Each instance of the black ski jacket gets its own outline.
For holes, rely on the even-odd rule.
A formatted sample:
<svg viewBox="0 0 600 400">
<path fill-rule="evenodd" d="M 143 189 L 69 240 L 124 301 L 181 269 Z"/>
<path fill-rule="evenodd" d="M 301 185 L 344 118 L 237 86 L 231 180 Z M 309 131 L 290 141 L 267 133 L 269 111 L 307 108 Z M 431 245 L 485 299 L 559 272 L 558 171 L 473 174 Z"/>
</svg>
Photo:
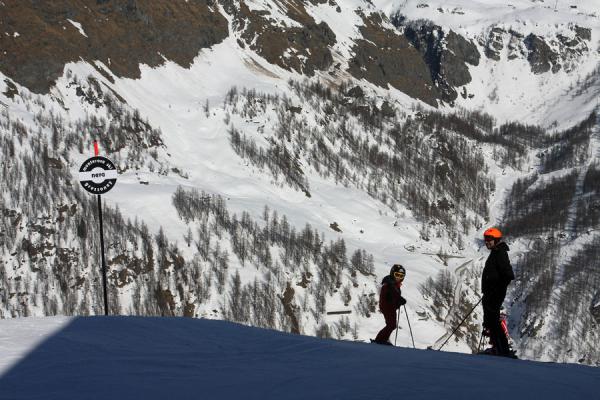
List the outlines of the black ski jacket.
<svg viewBox="0 0 600 400">
<path fill-rule="evenodd" d="M 482 292 L 484 296 L 494 296 L 495 294 L 499 295 L 506 292 L 507 287 L 511 281 L 515 278 L 512 267 L 509 260 L 508 254 L 509 248 L 507 244 L 501 241 L 495 248 L 491 250 L 490 254 L 485 264 L 482 275 L 481 284 Z"/>
</svg>

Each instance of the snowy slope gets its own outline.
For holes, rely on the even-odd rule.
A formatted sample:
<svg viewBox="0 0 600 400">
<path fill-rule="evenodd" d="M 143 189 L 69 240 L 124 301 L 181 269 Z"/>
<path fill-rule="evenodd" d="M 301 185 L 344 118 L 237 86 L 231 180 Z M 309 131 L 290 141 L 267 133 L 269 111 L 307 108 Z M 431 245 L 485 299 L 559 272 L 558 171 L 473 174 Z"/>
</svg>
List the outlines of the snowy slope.
<svg viewBox="0 0 600 400">
<path fill-rule="evenodd" d="M 274 184 L 271 176 L 252 168 L 231 149 L 224 99 L 232 86 L 294 98 L 287 84 L 288 79 L 304 79 L 302 75 L 271 64 L 249 49 L 240 47 L 233 35 L 211 48 L 201 51 L 188 70 L 170 61 L 155 69 L 142 65 L 140 79 L 112 77 L 112 81 L 86 63 L 68 64 L 52 92 L 39 101 L 71 120 L 102 112 L 86 105 L 69 91 L 68 73 L 85 79 L 89 74 L 113 90 L 163 134 L 164 144 L 160 156 L 185 174 L 158 174 L 147 169 L 129 170 L 122 174 L 116 187 L 105 198 L 109 205 L 118 207 L 125 216 L 145 221 L 155 233 L 162 226 L 170 240 L 182 243 L 188 227 L 179 217 L 170 200 L 177 187 L 194 188 L 225 197 L 232 212 L 245 211 L 259 221 L 265 206 L 286 215 L 297 230 L 309 223 L 325 233 L 326 240 L 344 239 L 351 250 L 364 249 L 375 256 L 375 277 L 362 278 L 353 298 L 363 291 L 376 293 L 379 281 L 389 270 L 390 264 L 400 262 L 409 270 L 403 290 L 418 349 L 430 345 L 452 326 L 453 321 L 442 322 L 422 317 L 431 305 L 418 290 L 419 285 L 445 267 L 436 253 L 441 250 L 465 258 L 449 259 L 447 270 L 453 272 L 465 264 L 475 273 L 488 255 L 478 241 L 479 231 L 468 232 L 469 241 L 463 250 L 450 245 L 443 233 L 427 242 L 420 237 L 419 225 L 408 206 L 392 210 L 363 191 L 337 184 L 309 170 L 311 198 L 284 185 Z M 568 127 L 586 117 L 597 106 L 592 100 L 600 88 L 598 81 L 584 93 L 577 95 L 571 88 L 597 67 L 598 7 L 592 0 L 558 4 L 557 11 L 543 2 L 515 1 L 508 5 L 494 1 L 373 1 L 374 7 L 363 1 L 340 1 L 340 12 L 327 3 L 308 6 L 307 10 L 317 22 L 325 21 L 336 35 L 334 59 L 343 62 L 351 56 L 353 41 L 361 36 L 356 26 L 362 22 L 355 12 L 357 6 L 372 11 L 379 9 L 390 15 L 398 10 L 412 20 L 427 18 L 476 42 L 496 26 L 539 35 L 569 33 L 568 24 L 578 24 L 592 29 L 591 49 L 574 71 L 533 75 L 525 59 L 508 60 L 504 52 L 499 62 L 482 57 L 480 65 L 469 68 L 473 79 L 465 88 L 474 98 L 458 98 L 458 106 L 490 113 L 501 122 L 511 120 L 557 128 Z M 496 191 L 491 200 L 491 216 L 485 225 L 494 225 L 501 216 L 504 197 L 514 181 L 526 172 L 500 168 L 492 158 L 492 149 L 484 147 L 491 173 L 496 179 Z M 386 90 L 363 81 L 359 82 L 370 96 L 384 98 L 389 96 L 399 108 L 410 114 L 416 101 L 392 88 Z M 35 128 L 34 114 L 39 110 L 0 94 L 0 100 L 25 123 Z M 378 313 L 370 318 L 355 318 L 362 341 L 373 337 L 382 325 L 382 317 Z M 270 9 L 275 20 L 293 27 L 295 23 L 269 1 L 247 2 L 252 10 Z M 254 133 L 256 125 L 270 126 L 264 114 L 254 120 L 236 121 L 238 128 Z M 246 283 L 255 277 L 233 258 L 230 274 L 239 271 Z M 68 166 L 74 177 L 81 162 L 91 154 L 73 154 L 74 161 Z M 346 73 L 336 78 L 318 71 L 315 78 L 330 82 L 351 78 Z M 346 308 L 337 296 L 331 296 L 327 312 Z M 446 349 L 470 351 L 466 343 L 451 341 Z M 217 307 L 223 300 L 216 292 L 204 311 Z M 399 335 L 399 344 L 408 345 L 410 337 L 404 325 Z M 329 226 L 335 220 L 344 233 L 334 232 Z M 194 249 L 184 247 L 183 256 L 193 258 Z M 473 304 L 477 299 L 471 289 L 466 296 Z M 310 321 L 307 332 L 314 332 L 317 321 Z M 316 122 L 320 115 L 312 113 L 305 118 Z M 334 323 L 339 317 L 327 316 L 325 321 Z M 57 98 L 67 105 L 68 112 L 59 106 Z M 33 314 L 41 315 L 39 307 Z"/>
<path fill-rule="evenodd" d="M 490 0 L 465 1 L 461 0 L 446 1 L 436 0 L 416 1 L 394 0 L 372 0 L 373 4 L 388 15 L 394 12 L 399 11 L 415 19 L 419 18 L 432 20 L 436 23 L 456 30 L 461 29 L 466 33 L 472 34 L 496 24 L 523 24 L 533 21 L 536 33 L 548 33 L 555 24 L 575 23 L 596 24 L 595 20 L 600 16 L 600 6 L 593 0 L 574 0 L 566 2 L 556 1 L 546 1 L 518 0 L 507 3 Z"/>
<path fill-rule="evenodd" d="M 153 399 L 176 398 L 262 399 L 267 398 L 292 399 L 391 399 L 401 397 L 416 399 L 460 399 L 499 398 L 525 399 L 537 396 L 547 399 L 596 398 L 600 372 L 597 368 L 573 365 L 542 363 L 461 354 L 387 347 L 368 344 L 319 339 L 242 326 L 226 322 L 177 318 L 93 317 L 89 318 L 29 318 L 0 321 L 0 354 L 3 373 L 0 379 L 0 399 L 121 399 L 136 398 Z M 11 353 L 12 360 L 6 360 L 6 355 Z"/>
</svg>

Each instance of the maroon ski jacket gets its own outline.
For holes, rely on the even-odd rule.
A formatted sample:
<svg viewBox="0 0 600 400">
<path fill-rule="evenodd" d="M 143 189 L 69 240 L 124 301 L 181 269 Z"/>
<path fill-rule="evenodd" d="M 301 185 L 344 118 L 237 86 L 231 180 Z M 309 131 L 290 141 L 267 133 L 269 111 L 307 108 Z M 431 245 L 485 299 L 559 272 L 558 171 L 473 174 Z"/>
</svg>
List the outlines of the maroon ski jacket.
<svg viewBox="0 0 600 400">
<path fill-rule="evenodd" d="M 380 293 L 379 304 L 379 308 L 381 312 L 385 314 L 387 312 L 395 313 L 398 308 L 406 302 L 401 295 L 400 285 L 395 282 L 394 278 L 388 275 L 382 281 L 382 285 Z"/>
</svg>

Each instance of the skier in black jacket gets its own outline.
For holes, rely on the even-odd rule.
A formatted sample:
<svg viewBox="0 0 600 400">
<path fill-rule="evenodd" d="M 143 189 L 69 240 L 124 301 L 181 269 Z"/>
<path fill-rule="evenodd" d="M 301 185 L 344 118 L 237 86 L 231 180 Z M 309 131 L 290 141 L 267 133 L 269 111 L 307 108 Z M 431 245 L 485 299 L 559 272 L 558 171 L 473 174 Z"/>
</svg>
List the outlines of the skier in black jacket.
<svg viewBox="0 0 600 400">
<path fill-rule="evenodd" d="M 386 345 L 391 345 L 389 338 L 392 332 L 396 329 L 397 325 L 396 311 L 401 306 L 406 304 L 406 300 L 402 297 L 400 288 L 406 274 L 405 268 L 398 264 L 391 266 L 390 274 L 385 277 L 382 281 L 382 285 L 380 293 L 379 304 L 379 308 L 384 316 L 386 325 L 378 334 L 373 342 Z"/>
<path fill-rule="evenodd" d="M 509 346 L 507 338 L 503 331 L 500 320 L 500 310 L 505 298 L 508 285 L 515 277 L 507 253 L 509 249 L 508 245 L 502 241 L 502 234 L 498 228 L 490 228 L 484 232 L 484 238 L 486 247 L 491 251 L 482 273 L 481 285 L 483 296 L 482 302 L 484 315 L 483 320 L 484 331 L 489 335 L 497 355 L 506 356 L 512 356 Z"/>
</svg>

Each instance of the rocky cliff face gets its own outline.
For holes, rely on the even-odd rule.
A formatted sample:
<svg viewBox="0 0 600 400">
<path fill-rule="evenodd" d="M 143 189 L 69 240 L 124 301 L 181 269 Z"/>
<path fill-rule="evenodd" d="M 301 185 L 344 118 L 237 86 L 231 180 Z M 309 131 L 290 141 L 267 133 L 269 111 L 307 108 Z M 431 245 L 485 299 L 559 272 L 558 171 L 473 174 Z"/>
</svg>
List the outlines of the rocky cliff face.
<svg viewBox="0 0 600 400">
<path fill-rule="evenodd" d="M 500 61 L 504 51 L 509 60 L 520 58 L 526 59 L 530 64 L 532 73 L 537 74 L 548 72 L 556 73 L 562 69 L 568 72 L 572 71 L 577 67 L 579 59 L 589 51 L 589 43 L 591 39 L 591 29 L 571 25 L 567 34 L 550 34 L 544 37 L 531 33 L 518 32 L 512 29 L 506 29 L 496 26 L 491 28 L 486 36 L 480 37 L 479 43 L 484 49 L 485 56 L 496 61 Z"/>
<path fill-rule="evenodd" d="M 62 75 L 65 63 L 85 60 L 94 65 L 94 61 L 100 61 L 116 75 L 133 78 L 140 77 L 139 64 L 157 66 L 169 60 L 188 67 L 200 50 L 220 42 L 228 35 L 227 20 L 220 14 L 212 1 L 176 2 L 141 0 L 118 0 L 78 1 L 59 0 L 50 2 L 26 1 L 4 1 L 0 7 L 2 30 L 7 33 L 0 36 L 0 70 L 10 78 L 38 93 L 47 92 L 58 77 Z"/>
<path fill-rule="evenodd" d="M 368 16 L 362 15 L 364 26 L 359 27 L 364 39 L 357 40 L 354 49 L 355 57 L 349 62 L 349 71 L 355 78 L 364 79 L 382 87 L 392 86 L 414 98 L 419 99 L 431 105 L 437 105 L 437 100 L 441 94 L 435 86 L 427 63 L 422 54 L 413 47 L 407 37 L 396 31 L 384 27 L 382 17 L 378 14 L 372 14 Z"/>
<path fill-rule="evenodd" d="M 446 102 L 451 103 L 458 97 L 456 88 L 468 84 L 472 79 L 468 69 L 468 65 L 479 65 L 480 54 L 475 44 L 452 31 L 445 33 L 441 27 L 427 22 L 403 24 L 403 20 L 396 18 L 395 22 L 398 27 L 403 29 L 406 37 L 415 48 L 419 50 L 428 68 L 431 78 L 435 82 L 441 97 Z"/>
<path fill-rule="evenodd" d="M 316 70 L 326 70 L 333 62 L 330 48 L 335 42 L 335 35 L 327 24 L 322 22 L 317 24 L 313 17 L 309 15 L 302 1 L 296 0 L 288 2 L 283 11 L 293 21 L 294 25 L 276 20 L 268 10 L 252 11 L 244 1 L 240 1 L 237 5 L 230 1 L 224 1 L 225 8 L 234 18 L 233 25 L 239 38 L 238 43 L 242 48 L 248 47 L 264 58 L 270 63 L 295 72 L 312 76 Z"/>
</svg>

